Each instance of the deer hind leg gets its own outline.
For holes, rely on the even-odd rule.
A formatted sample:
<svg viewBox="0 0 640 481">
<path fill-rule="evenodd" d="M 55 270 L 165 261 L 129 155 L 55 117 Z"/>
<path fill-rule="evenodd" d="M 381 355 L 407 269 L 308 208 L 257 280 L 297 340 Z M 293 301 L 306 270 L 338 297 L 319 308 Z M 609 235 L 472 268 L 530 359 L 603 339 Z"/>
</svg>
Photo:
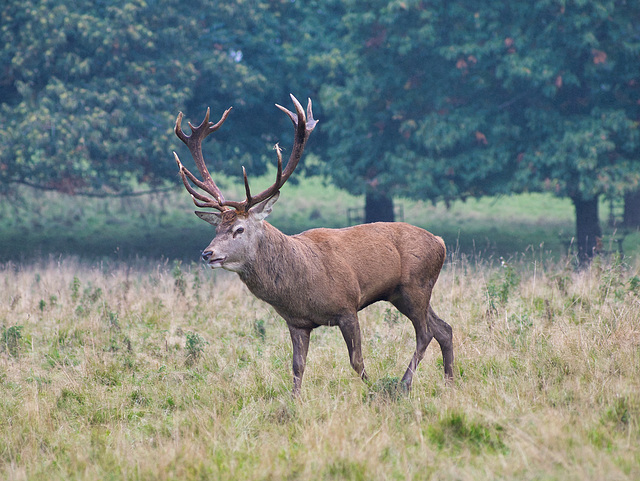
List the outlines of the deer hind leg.
<svg viewBox="0 0 640 481">
<path fill-rule="evenodd" d="M 402 378 L 401 382 L 405 390 L 410 390 L 414 373 L 425 354 L 427 348 L 434 336 L 428 328 L 428 319 L 424 303 L 428 303 L 428 297 L 425 299 L 423 291 L 419 295 L 413 296 L 405 290 L 399 297 L 391 301 L 396 308 L 403 314 L 410 319 L 414 327 L 416 335 L 416 348 L 408 367 Z"/>
<path fill-rule="evenodd" d="M 429 304 L 428 311 L 428 328 L 436 339 L 440 346 L 442 351 L 445 376 L 448 381 L 453 380 L 453 363 L 454 359 L 453 348 L 452 329 L 450 325 L 436 315 L 431 306 Z"/>
<path fill-rule="evenodd" d="M 351 314 L 340 319 L 338 324 L 348 349 L 351 365 L 353 368 L 363 380 L 368 380 L 364 366 L 361 344 L 361 334 L 357 314 Z"/>
<path fill-rule="evenodd" d="M 449 380 L 453 379 L 453 354 L 452 331 L 451 326 L 436 315 L 429 303 L 430 293 L 425 295 L 424 291 L 419 292 L 404 290 L 398 298 L 392 301 L 399 311 L 411 320 L 416 333 L 416 349 L 412 359 L 402 379 L 403 386 L 408 390 L 411 386 L 413 375 L 422 359 L 431 340 L 435 337 L 439 344 L 442 352 L 445 376 Z"/>
<path fill-rule="evenodd" d="M 415 372 L 420 362 L 423 358 L 429 344 L 433 338 L 432 334 L 428 332 L 426 320 L 423 318 L 419 319 L 411 319 L 415 329 L 416 335 L 416 349 L 406 371 L 401 380 L 403 388 L 407 391 L 411 389 L 412 379 Z"/>
</svg>

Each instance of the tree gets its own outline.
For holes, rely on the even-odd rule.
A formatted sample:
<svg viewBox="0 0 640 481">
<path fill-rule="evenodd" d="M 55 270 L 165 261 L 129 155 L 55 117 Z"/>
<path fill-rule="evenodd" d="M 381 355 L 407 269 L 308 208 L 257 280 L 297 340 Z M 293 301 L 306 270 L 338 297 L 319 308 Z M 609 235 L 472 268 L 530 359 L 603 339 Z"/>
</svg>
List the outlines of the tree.
<svg viewBox="0 0 640 481">
<path fill-rule="evenodd" d="M 494 119 L 505 115 L 494 107 L 495 96 L 485 78 L 489 73 L 478 70 L 469 76 L 469 65 L 478 61 L 472 55 L 457 59 L 454 51 L 459 42 L 469 40 L 469 33 L 460 39 L 455 17 L 464 17 L 460 7 L 443 2 L 396 2 L 379 1 L 372 3 L 350 2 L 341 22 L 347 27 L 341 44 L 351 51 L 342 57 L 349 74 L 322 88 L 322 100 L 330 115 L 327 169 L 337 184 L 355 194 L 383 193 L 389 197 L 400 195 L 423 199 L 453 199 L 508 191 L 508 184 L 502 180 L 517 132 Z M 502 138 L 503 142 L 489 144 L 487 138 L 491 135 Z"/>
<path fill-rule="evenodd" d="M 640 189 L 636 190 L 633 190 L 625 194 L 624 201 L 623 226 L 633 228 L 640 228 Z"/>
<path fill-rule="evenodd" d="M 500 12 L 515 20 L 494 32 L 510 44 L 510 52 L 497 57 L 496 76 L 505 89 L 522 92 L 523 96 L 509 107 L 511 120 L 519 123 L 527 134 L 523 139 L 520 161 L 519 177 L 513 186 L 517 189 L 526 188 L 527 183 L 537 190 L 551 190 L 557 194 L 570 197 L 576 209 L 576 235 L 579 257 L 584 261 L 592 257 L 601 234 L 597 208 L 600 195 L 620 196 L 637 182 L 640 170 L 637 160 L 640 147 L 637 122 L 639 93 L 636 84 L 640 80 L 639 55 L 640 51 L 639 6 L 630 2 L 568 2 L 564 4 L 547 1 L 536 3 L 534 7 L 526 2 L 505 4 Z"/>
<path fill-rule="evenodd" d="M 220 112 L 232 105 L 234 109 L 223 129 L 215 133 L 215 140 L 208 145 L 209 161 L 214 170 L 237 176 L 242 174 L 241 165 L 245 166 L 249 175 L 260 175 L 266 172 L 267 167 L 275 165 L 275 156 L 272 151 L 274 144 L 282 140 L 284 149 L 291 138 L 291 123 L 275 107 L 275 103 L 288 105 L 291 92 L 303 101 L 305 95 L 310 95 L 308 79 L 300 65 L 307 54 L 299 50 L 300 24 L 304 23 L 305 8 L 287 0 L 268 2 L 247 1 L 221 2 L 210 0 L 198 15 L 199 20 L 190 33 L 193 38 L 189 40 L 196 48 L 191 48 L 190 55 L 197 74 L 192 97 L 185 107 L 198 122 L 208 106 Z M 211 45 L 213 49 L 203 47 Z"/>
<path fill-rule="evenodd" d="M 267 148 L 285 128 L 290 137 L 290 126 L 279 116 L 272 103 L 287 101 L 286 83 L 275 82 L 279 52 L 278 14 L 289 2 L 271 5 L 259 2 L 198 2 L 185 11 L 182 5 L 167 0 L 76 3 L 69 0 L 19 1 L 11 0 L 0 7 L 2 22 L 0 29 L 0 115 L 0 187 L 19 183 L 71 193 L 118 193 L 130 191 L 140 182 L 156 189 L 169 179 L 174 186 L 177 173 L 170 150 L 182 148 L 172 131 L 178 111 L 183 110 L 189 121 L 200 123 L 208 106 L 212 107 L 212 118 L 230 106 L 237 107 L 226 126 L 206 147 L 214 168 L 241 176 L 238 160 L 242 161 L 251 173 L 262 173 L 273 158 Z"/>
<path fill-rule="evenodd" d="M 177 111 L 190 95 L 190 89 L 174 88 L 194 75 L 193 68 L 164 54 L 176 29 L 166 17 L 162 17 L 146 8 L 142 2 L 129 2 L 110 6 L 88 3 L 81 8 L 74 2 L 51 1 L 35 2 L 28 0 L 24 2 L 10 2 L 2 8 L 2 83 L 4 92 L 1 108 L 3 119 L 0 159 L 0 181 L 4 184 L 15 182 L 73 193 L 100 190 L 117 190 L 138 180 L 156 185 L 169 170 L 155 163 L 169 151 L 170 111 Z M 169 1 L 163 8 L 170 9 Z"/>
<path fill-rule="evenodd" d="M 638 182 L 638 116 L 640 73 L 639 6 L 628 1 L 611 2 L 504 1 L 483 5 L 470 1 L 449 2 L 379 1 L 365 5 L 351 1 L 342 20 L 347 27 L 341 45 L 350 52 L 342 56 L 351 67 L 349 76 L 323 88 L 323 101 L 331 113 L 329 170 L 338 184 L 360 194 L 372 183 L 391 195 L 402 194 L 416 198 L 445 199 L 545 189 L 571 198 L 576 208 L 576 231 L 580 258 L 586 260 L 593 254 L 600 232 L 596 202 L 600 195 L 620 196 Z"/>
<path fill-rule="evenodd" d="M 601 195 L 627 199 L 626 219 L 633 219 L 634 195 L 640 184 L 639 128 L 640 108 L 640 4 L 626 0 L 587 0 L 496 1 L 485 5 L 474 1 L 374 0 L 370 3 L 347 0 L 199 2 L 186 11 L 170 0 L 78 4 L 69 0 L 10 0 L 1 6 L 0 36 L 0 187 L 19 183 L 76 193 L 117 193 L 131 190 L 140 182 L 156 188 L 177 175 L 169 151 L 183 148 L 171 131 L 179 109 L 189 121 L 200 122 L 208 105 L 214 118 L 231 105 L 236 108 L 223 129 L 209 139 L 205 152 L 213 169 L 240 176 L 240 161 L 252 175 L 263 173 L 274 160 L 267 147 L 290 136 L 290 126 L 272 104 L 287 102 L 287 93 L 312 96 L 320 125 L 311 143 L 326 155 L 320 167 L 338 186 L 366 197 L 367 221 L 393 218 L 393 196 L 443 200 L 535 190 L 570 197 L 576 208 L 577 243 L 582 259 L 590 258 L 600 234 L 596 201 Z"/>
</svg>

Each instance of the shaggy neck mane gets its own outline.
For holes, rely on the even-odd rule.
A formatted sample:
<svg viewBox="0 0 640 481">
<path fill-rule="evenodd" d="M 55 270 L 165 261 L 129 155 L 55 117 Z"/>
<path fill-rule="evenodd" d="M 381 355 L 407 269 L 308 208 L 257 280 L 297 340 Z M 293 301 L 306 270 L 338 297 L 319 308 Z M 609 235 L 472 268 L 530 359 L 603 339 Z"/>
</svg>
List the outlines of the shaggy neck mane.
<svg viewBox="0 0 640 481">
<path fill-rule="evenodd" d="M 254 295 L 271 304 L 277 303 L 285 292 L 294 291 L 301 278 L 308 269 L 304 262 L 296 262 L 296 252 L 300 252 L 305 248 L 297 240 L 286 235 L 264 220 L 264 228 L 257 242 L 254 257 L 248 259 L 239 275 L 242 280 Z M 291 276 L 292 271 L 297 275 Z"/>
</svg>

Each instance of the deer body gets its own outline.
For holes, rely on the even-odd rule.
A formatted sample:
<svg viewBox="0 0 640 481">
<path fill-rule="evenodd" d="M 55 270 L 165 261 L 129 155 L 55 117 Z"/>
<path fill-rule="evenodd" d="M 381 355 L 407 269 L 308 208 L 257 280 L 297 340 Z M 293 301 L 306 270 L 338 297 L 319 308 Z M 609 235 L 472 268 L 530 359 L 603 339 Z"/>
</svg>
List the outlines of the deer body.
<svg viewBox="0 0 640 481">
<path fill-rule="evenodd" d="M 207 119 L 187 137 L 180 128 L 181 115 L 176 123 L 176 133 L 188 145 L 205 180 L 199 181 L 178 162 L 183 180 L 197 205 L 215 208 L 221 212 L 195 212 L 199 217 L 216 226 L 216 236 L 201 256 L 213 268 L 222 268 L 235 272 L 255 296 L 268 303 L 284 318 L 290 331 L 293 347 L 294 394 L 300 393 L 311 331 L 320 326 L 338 326 L 346 342 L 352 367 L 363 379 L 367 378 L 362 357 L 360 329 L 357 316 L 359 310 L 377 301 L 387 300 L 412 321 L 416 334 L 416 349 L 402 380 L 404 387 L 409 390 L 416 369 L 433 337 L 439 342 L 443 355 L 445 375 L 450 379 L 453 375 L 452 328 L 436 315 L 430 306 L 431 293 L 445 259 L 445 246 L 442 239 L 420 228 L 404 223 L 379 223 L 360 225 L 342 229 L 313 229 L 294 236 L 287 236 L 264 220 L 271 211 L 279 195 L 279 190 L 297 164 L 306 140 L 316 122 L 312 117 L 310 101 L 307 111 L 308 123 L 300 104 L 293 98 L 298 116 L 282 108 L 296 125 L 296 142 L 286 170 L 282 173 L 281 158 L 278 150 L 278 175 L 274 186 L 255 197 L 251 196 L 245 173 L 247 200 L 241 203 L 225 201 L 210 177 L 202 159 L 199 140 L 219 127 L 228 113 L 214 126 Z M 214 199 L 197 194 L 187 182 L 187 178 L 212 195 Z"/>
<path fill-rule="evenodd" d="M 287 236 L 263 220 L 259 236 L 253 255 L 247 256 L 245 265 L 235 270 L 253 294 L 276 308 L 283 317 L 304 319 L 305 323 L 314 326 L 336 324 L 333 319 L 345 310 L 357 311 L 376 301 L 391 300 L 400 295 L 402 287 L 413 285 L 430 293 L 444 260 L 445 250 L 441 239 L 422 229 L 403 223 L 381 223 L 361 225 L 343 229 L 315 229 L 293 236 Z M 215 251 L 214 242 L 204 252 Z"/>
</svg>

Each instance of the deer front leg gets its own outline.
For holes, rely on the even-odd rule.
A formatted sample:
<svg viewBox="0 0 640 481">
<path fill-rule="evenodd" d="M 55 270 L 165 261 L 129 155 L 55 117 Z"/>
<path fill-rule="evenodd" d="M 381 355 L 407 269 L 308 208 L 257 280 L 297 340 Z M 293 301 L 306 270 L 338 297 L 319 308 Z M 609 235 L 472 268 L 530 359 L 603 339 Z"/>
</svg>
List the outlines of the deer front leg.
<svg viewBox="0 0 640 481">
<path fill-rule="evenodd" d="M 304 373 L 310 338 L 311 329 L 307 328 L 299 328 L 289 325 L 289 327 L 293 348 L 293 358 L 292 362 L 293 368 L 293 395 L 296 397 L 300 396 L 302 379 Z"/>
<path fill-rule="evenodd" d="M 339 322 L 339 326 L 348 349 L 351 365 L 353 368 L 363 380 L 367 380 L 367 376 L 365 371 L 361 347 L 361 334 L 358 319 L 356 313 L 342 318 Z"/>
</svg>

